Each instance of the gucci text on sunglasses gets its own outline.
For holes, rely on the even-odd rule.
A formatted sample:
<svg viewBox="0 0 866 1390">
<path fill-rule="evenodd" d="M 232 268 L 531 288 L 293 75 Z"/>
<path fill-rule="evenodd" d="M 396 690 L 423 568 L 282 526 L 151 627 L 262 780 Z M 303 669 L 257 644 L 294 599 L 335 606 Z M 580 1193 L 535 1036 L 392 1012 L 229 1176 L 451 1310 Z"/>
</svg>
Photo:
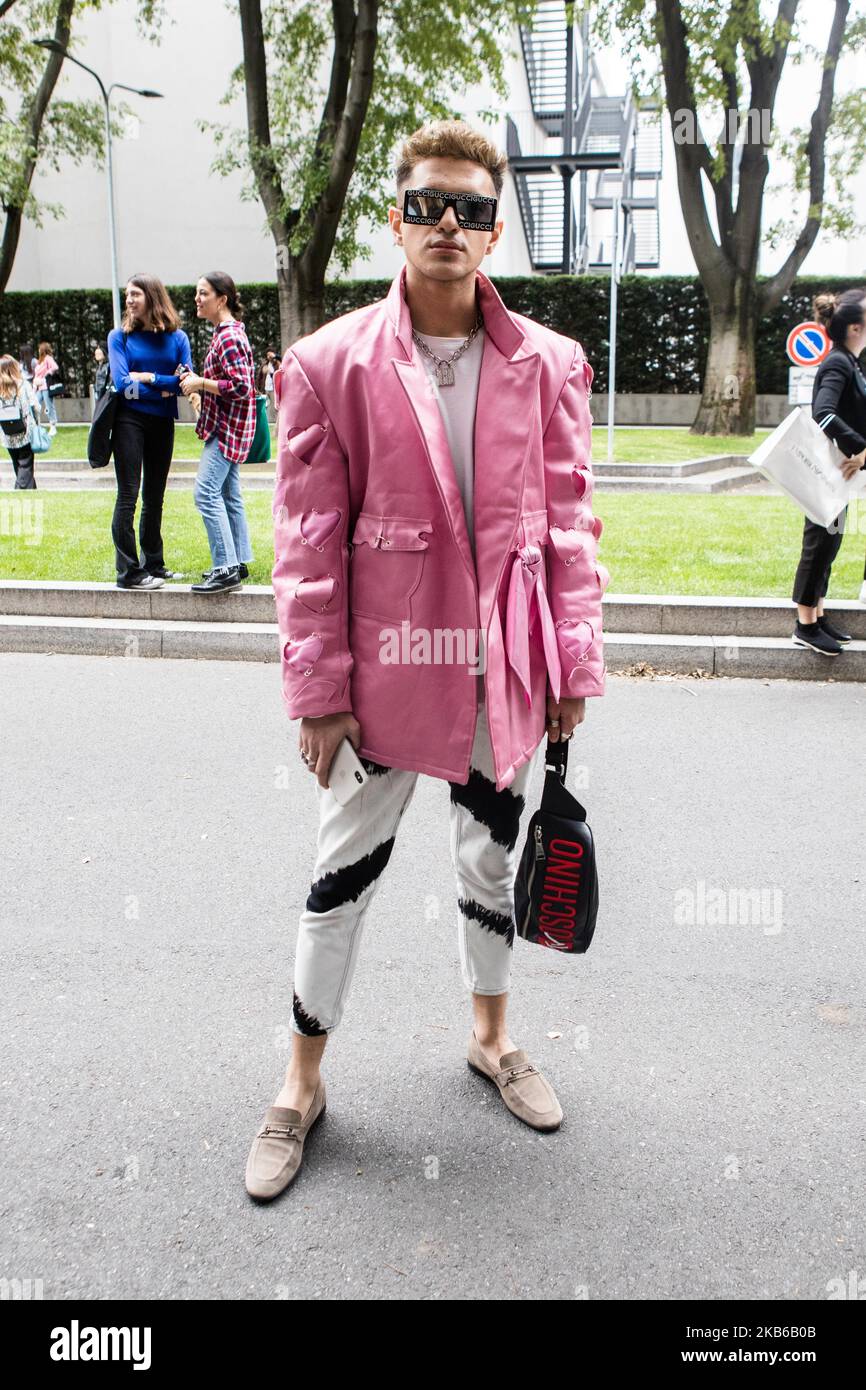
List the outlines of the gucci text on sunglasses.
<svg viewBox="0 0 866 1390">
<path fill-rule="evenodd" d="M 428 188 L 407 189 L 404 196 L 403 220 L 409 224 L 437 225 L 441 220 L 447 208 L 452 207 L 461 229 L 491 231 L 494 227 L 498 199 L 486 195 L 463 193 L 450 194 L 440 190 Z"/>
</svg>

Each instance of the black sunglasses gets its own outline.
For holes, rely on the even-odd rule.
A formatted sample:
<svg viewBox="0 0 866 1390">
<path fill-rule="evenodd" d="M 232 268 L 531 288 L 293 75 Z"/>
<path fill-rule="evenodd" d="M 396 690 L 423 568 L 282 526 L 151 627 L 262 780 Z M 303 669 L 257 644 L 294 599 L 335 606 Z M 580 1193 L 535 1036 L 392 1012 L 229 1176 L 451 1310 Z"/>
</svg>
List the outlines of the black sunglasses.
<svg viewBox="0 0 866 1390">
<path fill-rule="evenodd" d="M 466 193 L 450 195 L 434 188 L 407 189 L 404 196 L 403 220 L 408 223 L 430 225 L 438 225 L 447 210 L 451 206 L 462 229 L 493 231 L 498 199 L 483 195 Z"/>
</svg>

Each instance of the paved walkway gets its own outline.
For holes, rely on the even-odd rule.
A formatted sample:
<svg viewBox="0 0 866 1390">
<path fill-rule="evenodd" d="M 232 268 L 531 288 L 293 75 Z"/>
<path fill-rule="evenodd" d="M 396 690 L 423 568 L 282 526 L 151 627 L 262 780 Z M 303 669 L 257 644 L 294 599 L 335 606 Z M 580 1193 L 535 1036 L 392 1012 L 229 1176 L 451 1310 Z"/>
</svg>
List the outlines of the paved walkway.
<svg viewBox="0 0 866 1390">
<path fill-rule="evenodd" d="M 274 1205 L 256 1208 L 243 1193 L 242 1172 L 253 1132 L 279 1081 L 286 1049 L 293 946 L 315 846 L 314 790 L 280 703 L 276 668 L 260 664 L 5 654 L 0 656 L 1 773 L 5 807 L 0 928 L 3 949 L 2 1278 L 42 1278 L 45 1298 L 435 1298 L 826 1299 L 828 1281 L 866 1270 L 862 1158 L 866 887 L 862 756 L 866 685 L 828 683 L 611 679 L 572 744 L 572 771 L 588 766 L 585 799 L 598 840 L 602 899 L 597 936 L 586 958 L 562 959 L 517 941 L 510 1030 L 555 1083 L 567 1117 L 559 1133 L 540 1137 L 515 1120 L 464 1063 L 471 1018 L 458 971 L 445 783 L 422 777 L 373 908 L 345 1018 L 325 1053 L 329 1106 L 296 1185 Z M 752 892 L 751 919 L 739 921 L 727 890 Z"/>
</svg>

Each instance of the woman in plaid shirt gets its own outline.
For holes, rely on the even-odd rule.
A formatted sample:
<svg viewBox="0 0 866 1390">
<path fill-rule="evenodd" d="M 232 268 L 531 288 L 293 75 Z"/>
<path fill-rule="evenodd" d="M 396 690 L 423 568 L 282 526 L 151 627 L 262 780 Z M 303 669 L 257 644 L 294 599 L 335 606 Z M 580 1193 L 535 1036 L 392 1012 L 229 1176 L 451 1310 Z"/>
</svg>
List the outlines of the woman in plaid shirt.
<svg viewBox="0 0 866 1390">
<path fill-rule="evenodd" d="M 199 278 L 195 297 L 198 317 L 206 318 L 213 326 L 213 336 L 204 362 L 202 376 L 186 373 L 181 388 L 186 396 L 201 393 L 201 410 L 195 431 L 205 442 L 193 494 L 207 531 L 213 568 L 203 575 L 203 583 L 191 586 L 194 593 L 212 593 L 238 588 L 253 558 L 239 477 L 239 464 L 247 458 L 254 439 L 256 416 L 254 357 L 241 318 L 243 310 L 234 281 L 226 273 L 214 272 Z"/>
</svg>

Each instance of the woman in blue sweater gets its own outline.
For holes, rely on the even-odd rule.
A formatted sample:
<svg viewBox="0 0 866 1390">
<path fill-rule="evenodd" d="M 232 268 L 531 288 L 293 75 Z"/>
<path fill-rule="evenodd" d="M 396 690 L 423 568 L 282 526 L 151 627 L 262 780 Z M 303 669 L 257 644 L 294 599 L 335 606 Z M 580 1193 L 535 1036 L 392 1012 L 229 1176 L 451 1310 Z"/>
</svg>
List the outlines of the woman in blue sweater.
<svg viewBox="0 0 866 1390">
<path fill-rule="evenodd" d="M 192 370 L 191 348 L 187 335 L 179 328 L 180 318 L 162 282 L 152 275 L 135 275 L 126 286 L 126 307 L 122 329 L 114 329 L 107 338 L 112 382 L 119 393 L 112 433 L 115 470 L 118 489 L 112 524 L 112 536 L 116 551 L 117 586 L 121 588 L 160 588 L 166 579 L 177 577 L 164 563 L 161 523 L 164 497 L 172 456 L 180 379 L 178 369 Z M 136 550 L 134 519 L 140 488 L 142 497 L 139 531 L 141 563 Z"/>
</svg>

